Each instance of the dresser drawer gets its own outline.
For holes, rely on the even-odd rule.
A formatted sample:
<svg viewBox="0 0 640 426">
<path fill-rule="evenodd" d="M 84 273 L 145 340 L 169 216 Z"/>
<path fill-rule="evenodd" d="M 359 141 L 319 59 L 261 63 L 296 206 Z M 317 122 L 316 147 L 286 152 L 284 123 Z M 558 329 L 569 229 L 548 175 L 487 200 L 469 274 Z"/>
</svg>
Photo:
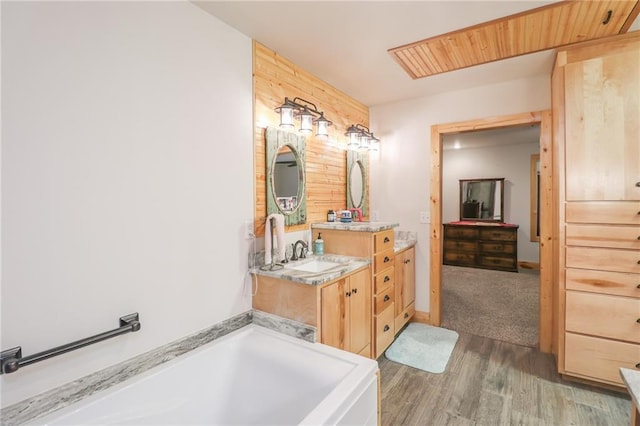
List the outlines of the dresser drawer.
<svg viewBox="0 0 640 426">
<path fill-rule="evenodd" d="M 640 274 L 625 273 L 567 268 L 565 274 L 565 287 L 569 290 L 575 290 L 631 297 L 640 298 Z"/>
<path fill-rule="evenodd" d="M 619 272 L 640 273 L 640 251 L 636 250 L 629 250 L 602 248 L 592 248 L 571 246 L 566 248 L 566 266 L 572 268 L 578 268 Z"/>
<path fill-rule="evenodd" d="M 513 257 L 503 257 L 482 255 L 479 258 L 480 265 L 491 268 L 500 269 L 517 270 L 517 260 Z"/>
<path fill-rule="evenodd" d="M 460 226 L 444 226 L 444 237 L 452 239 L 466 239 L 475 240 L 479 237 L 478 229 L 474 227 L 470 227 L 462 225 Z"/>
<path fill-rule="evenodd" d="M 382 273 L 375 275 L 374 280 L 374 294 L 378 294 L 390 287 L 394 285 L 394 281 L 395 271 L 394 269 L 388 269 Z"/>
<path fill-rule="evenodd" d="M 408 323 L 415 313 L 415 303 L 412 303 L 404 309 L 400 314 L 395 317 L 395 333 L 397 334 L 402 328 L 407 323 Z"/>
<path fill-rule="evenodd" d="M 493 229 L 480 229 L 479 232 L 480 233 L 479 237 L 481 240 L 502 241 L 517 241 L 517 229 Z"/>
<path fill-rule="evenodd" d="M 640 362 L 640 345 L 636 344 L 613 341 L 601 338 L 578 335 L 571 333 L 565 333 L 565 369 L 566 373 L 572 373 L 619 385 L 623 384 L 619 371 L 621 367 L 637 370 Z"/>
<path fill-rule="evenodd" d="M 394 311 L 394 305 L 392 305 L 375 317 L 376 343 L 376 357 L 377 359 L 392 342 L 395 334 Z"/>
<path fill-rule="evenodd" d="M 393 248 L 374 255 L 374 273 L 376 274 L 394 265 L 394 252 Z M 393 274 L 393 270 L 391 273 Z"/>
<path fill-rule="evenodd" d="M 481 253 L 488 253 L 507 254 L 512 255 L 516 253 L 516 245 L 513 243 L 503 242 L 505 243 L 499 242 L 479 242 L 479 248 Z"/>
<path fill-rule="evenodd" d="M 566 308 L 565 330 L 574 332 L 621 340 L 636 343 L 640 343 L 640 304 L 640 299 L 600 294 L 571 291 L 566 291 Z"/>
<path fill-rule="evenodd" d="M 377 253 L 381 252 L 394 247 L 394 233 L 393 229 L 388 229 L 390 230 L 381 231 L 374 234 L 374 252 Z"/>
<path fill-rule="evenodd" d="M 616 201 L 612 202 L 573 202 L 567 203 L 565 212 L 566 222 L 575 223 L 614 224 L 640 225 L 640 202 L 636 201 Z"/>
<path fill-rule="evenodd" d="M 457 252 L 445 252 L 443 256 L 444 262 L 453 264 L 470 265 L 474 265 L 476 262 L 476 257 L 475 253 Z"/>
<path fill-rule="evenodd" d="M 566 245 L 582 246 L 606 248 L 614 248 L 633 249 L 640 250 L 640 225 L 617 225 L 619 226 L 605 225 L 567 224 L 566 231 Z"/>
<path fill-rule="evenodd" d="M 444 240 L 444 249 L 452 251 L 461 252 L 467 251 L 468 252 L 475 252 L 477 249 L 477 244 L 475 241 L 455 240 Z"/>
<path fill-rule="evenodd" d="M 381 292 L 375 296 L 375 310 L 374 314 L 377 315 L 381 314 L 382 312 L 394 303 L 394 287 L 390 285 L 390 287 Z"/>
</svg>

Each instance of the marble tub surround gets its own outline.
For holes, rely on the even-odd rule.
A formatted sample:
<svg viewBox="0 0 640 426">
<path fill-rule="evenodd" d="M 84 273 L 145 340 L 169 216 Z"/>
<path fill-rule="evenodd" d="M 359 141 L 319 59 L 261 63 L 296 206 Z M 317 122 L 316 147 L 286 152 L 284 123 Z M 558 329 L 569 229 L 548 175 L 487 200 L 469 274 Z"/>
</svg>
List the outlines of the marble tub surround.
<svg viewBox="0 0 640 426">
<path fill-rule="evenodd" d="M 311 226 L 313 230 L 327 229 L 336 230 L 341 230 L 365 232 L 376 232 L 394 228 L 399 226 L 399 223 L 393 222 L 355 222 L 345 223 L 337 221 L 338 222 L 325 222 L 313 223 Z M 315 237 L 316 235 L 315 231 L 311 234 Z"/>
<path fill-rule="evenodd" d="M 295 337 L 311 342 L 316 342 L 316 328 L 263 312 L 251 310 L 240 314 L 200 331 L 117 364 L 4 408 L 0 412 L 0 425 L 5 426 L 22 424 L 33 421 L 40 417 L 53 412 L 120 383 L 134 376 L 180 356 L 190 351 L 252 323 Z"/>
<path fill-rule="evenodd" d="M 412 231 L 408 231 L 394 230 L 394 252 L 397 253 L 408 248 L 416 245 L 417 241 L 417 233 Z"/>
<path fill-rule="evenodd" d="M 633 409 L 637 410 L 636 416 L 640 411 L 640 371 L 626 368 L 620 368 L 620 374 L 627 387 L 628 391 L 632 398 Z"/>
<path fill-rule="evenodd" d="M 320 285 L 329 282 L 356 271 L 371 264 L 371 259 L 350 256 L 330 254 L 318 255 L 309 255 L 304 259 L 293 261 L 283 264 L 283 268 L 274 270 L 263 270 L 259 268 L 254 268 L 250 271 L 255 274 L 280 279 L 311 285 Z M 332 262 L 338 264 L 337 266 L 327 270 L 319 272 L 311 272 L 291 269 L 315 261 L 321 261 Z"/>
<path fill-rule="evenodd" d="M 306 324 L 258 310 L 253 310 L 253 324 L 268 328 L 290 336 L 294 337 L 313 343 L 317 342 L 317 328 Z"/>
</svg>

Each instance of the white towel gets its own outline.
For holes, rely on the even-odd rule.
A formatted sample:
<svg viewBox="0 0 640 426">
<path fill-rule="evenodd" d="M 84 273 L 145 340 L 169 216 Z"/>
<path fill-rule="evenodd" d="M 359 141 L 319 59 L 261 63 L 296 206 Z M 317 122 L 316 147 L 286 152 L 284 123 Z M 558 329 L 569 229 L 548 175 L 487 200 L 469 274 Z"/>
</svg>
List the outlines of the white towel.
<svg viewBox="0 0 640 426">
<path fill-rule="evenodd" d="M 278 261 L 281 261 L 285 259 L 286 248 L 284 240 L 285 238 L 284 223 L 285 225 L 284 216 L 281 214 L 274 213 L 267 216 L 265 224 L 265 265 L 271 264 L 272 260 L 272 255 L 271 251 L 272 247 L 272 232 L 271 219 L 274 219 L 275 223 L 275 228 L 278 252 Z"/>
</svg>

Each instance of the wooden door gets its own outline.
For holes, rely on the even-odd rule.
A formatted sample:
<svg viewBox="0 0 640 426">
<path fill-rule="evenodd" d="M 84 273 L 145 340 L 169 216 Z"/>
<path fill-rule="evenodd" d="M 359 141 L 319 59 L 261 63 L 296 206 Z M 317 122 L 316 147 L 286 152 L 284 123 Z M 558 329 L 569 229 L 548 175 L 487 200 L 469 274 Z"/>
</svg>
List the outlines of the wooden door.
<svg viewBox="0 0 640 426">
<path fill-rule="evenodd" d="M 625 48 L 599 57 L 568 63 L 565 68 L 566 201 L 601 201 L 640 200 L 640 142 L 638 138 L 638 126 L 640 122 L 640 106 L 637 99 L 640 88 L 640 49 Z"/>
<path fill-rule="evenodd" d="M 368 268 L 350 276 L 349 279 L 350 295 L 347 299 L 349 300 L 349 316 L 350 321 L 349 326 L 350 344 L 348 350 L 355 353 L 360 353 L 371 343 L 372 303 L 370 269 Z"/>
<path fill-rule="evenodd" d="M 342 279 L 321 289 L 321 343 L 326 344 L 341 349 L 348 350 L 348 344 L 349 340 L 347 323 L 349 323 L 349 309 L 346 295 L 348 291 L 348 286 L 347 279 Z"/>
</svg>

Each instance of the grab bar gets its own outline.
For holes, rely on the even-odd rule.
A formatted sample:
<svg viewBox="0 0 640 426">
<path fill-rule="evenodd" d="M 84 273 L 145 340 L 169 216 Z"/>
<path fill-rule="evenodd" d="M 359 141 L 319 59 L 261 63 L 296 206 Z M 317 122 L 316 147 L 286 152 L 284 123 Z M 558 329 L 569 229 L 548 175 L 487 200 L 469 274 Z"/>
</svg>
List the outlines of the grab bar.
<svg viewBox="0 0 640 426">
<path fill-rule="evenodd" d="M 17 371 L 20 367 L 32 364 L 50 358 L 117 336 L 131 332 L 136 332 L 140 330 L 141 326 L 138 313 L 134 313 L 119 318 L 120 323 L 120 327 L 115 329 L 60 346 L 28 356 L 22 358 L 22 352 L 20 346 L 0 352 L 0 374 L 8 374 Z"/>
</svg>

